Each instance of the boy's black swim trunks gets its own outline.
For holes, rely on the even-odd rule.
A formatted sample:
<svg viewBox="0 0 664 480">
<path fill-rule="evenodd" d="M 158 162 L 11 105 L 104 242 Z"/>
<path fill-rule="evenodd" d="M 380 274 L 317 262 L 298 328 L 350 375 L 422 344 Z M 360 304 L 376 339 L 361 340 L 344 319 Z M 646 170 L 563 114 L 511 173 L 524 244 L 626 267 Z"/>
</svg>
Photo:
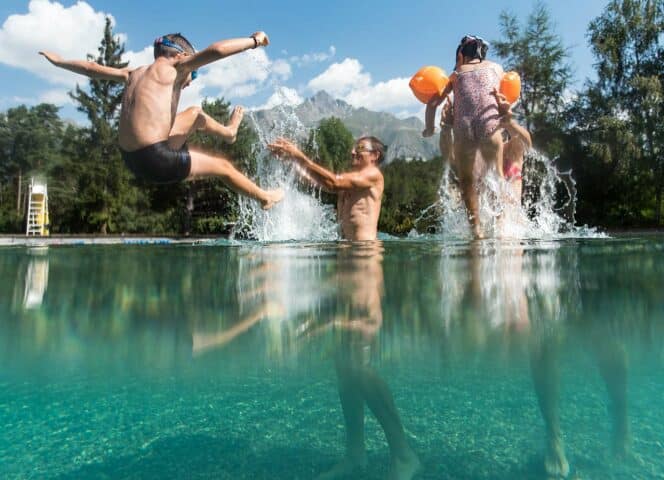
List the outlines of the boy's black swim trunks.
<svg viewBox="0 0 664 480">
<path fill-rule="evenodd" d="M 176 183 L 184 180 L 189 176 L 191 169 L 191 157 L 186 145 L 178 149 L 173 149 L 169 147 L 167 141 L 163 141 L 132 152 L 127 152 L 121 149 L 122 157 L 129 170 L 138 178 L 151 183 L 163 184 Z"/>
</svg>

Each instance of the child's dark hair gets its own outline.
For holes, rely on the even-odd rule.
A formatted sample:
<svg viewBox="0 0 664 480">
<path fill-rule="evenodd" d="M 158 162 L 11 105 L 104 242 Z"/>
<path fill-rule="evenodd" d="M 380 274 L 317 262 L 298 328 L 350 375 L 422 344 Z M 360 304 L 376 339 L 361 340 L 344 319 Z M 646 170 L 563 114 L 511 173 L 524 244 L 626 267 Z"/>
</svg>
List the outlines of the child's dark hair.
<svg viewBox="0 0 664 480">
<path fill-rule="evenodd" d="M 196 51 L 192 45 L 184 36 L 179 33 L 172 33 L 159 37 L 154 41 L 153 48 L 154 57 L 155 59 L 162 56 L 170 57 L 180 53 L 194 54 Z"/>
<path fill-rule="evenodd" d="M 462 38 L 462 39 L 456 51 L 456 56 L 460 52 L 465 57 L 473 59 L 478 59 L 481 61 L 485 59 L 490 45 L 482 39 L 483 38 L 467 35 Z"/>
<path fill-rule="evenodd" d="M 384 161 L 385 153 L 387 148 L 377 137 L 373 136 L 362 136 L 355 142 L 358 144 L 363 141 L 367 141 L 371 144 L 371 148 L 378 153 L 378 157 L 377 164 L 379 165 Z"/>
</svg>

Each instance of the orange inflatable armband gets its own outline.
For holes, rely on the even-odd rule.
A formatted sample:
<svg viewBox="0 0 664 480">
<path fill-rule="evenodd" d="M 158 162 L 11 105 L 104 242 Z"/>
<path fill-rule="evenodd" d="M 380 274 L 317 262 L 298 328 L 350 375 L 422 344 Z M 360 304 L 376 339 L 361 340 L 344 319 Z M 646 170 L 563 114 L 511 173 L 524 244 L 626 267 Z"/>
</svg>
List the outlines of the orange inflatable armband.
<svg viewBox="0 0 664 480">
<path fill-rule="evenodd" d="M 519 73 L 511 71 L 504 74 L 500 84 L 500 91 L 505 97 L 508 102 L 512 104 L 519 98 L 521 90 L 521 83 Z"/>
<path fill-rule="evenodd" d="M 417 99 L 426 104 L 436 94 L 441 95 L 449 80 L 441 68 L 434 66 L 425 66 L 418 71 L 410 80 L 409 85 L 413 93 Z"/>
</svg>

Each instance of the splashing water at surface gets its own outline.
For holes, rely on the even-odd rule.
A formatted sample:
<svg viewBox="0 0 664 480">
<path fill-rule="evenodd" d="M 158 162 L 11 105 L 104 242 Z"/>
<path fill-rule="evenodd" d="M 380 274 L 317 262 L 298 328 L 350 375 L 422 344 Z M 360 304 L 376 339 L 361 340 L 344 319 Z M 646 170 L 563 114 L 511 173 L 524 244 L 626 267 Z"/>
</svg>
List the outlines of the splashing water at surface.
<svg viewBox="0 0 664 480">
<path fill-rule="evenodd" d="M 267 144 L 279 137 L 285 137 L 293 140 L 307 138 L 308 130 L 296 114 L 292 95 L 270 75 L 270 68 L 265 57 L 254 56 L 254 58 L 266 72 L 275 93 L 271 100 L 275 100 L 278 116 L 269 129 L 261 126 L 254 111 L 250 111 L 249 115 L 257 132 L 259 140 L 257 145 L 258 151 L 257 178 L 263 188 L 269 189 L 279 187 L 283 188 L 285 195 L 283 200 L 268 211 L 263 211 L 257 202 L 243 197 L 239 198 L 240 210 L 239 220 L 233 231 L 233 237 L 251 238 L 262 241 L 309 240 L 335 240 L 339 238 L 333 206 L 322 204 L 320 192 L 316 187 L 303 188 L 294 167 L 290 164 L 274 158 L 266 148 Z"/>
<path fill-rule="evenodd" d="M 548 157 L 532 149 L 526 156 L 526 162 L 530 168 L 525 168 L 523 202 L 515 198 L 511 186 L 491 171 L 481 179 L 479 189 L 480 222 L 486 236 L 497 238 L 526 239 L 549 239 L 571 237 L 601 237 L 606 236 L 591 227 L 575 225 L 574 213 L 576 202 L 576 192 L 575 183 L 570 172 L 559 172 Z M 434 236 L 446 239 L 471 239 L 471 233 L 464 204 L 454 176 L 447 165 L 442 177 L 438 201 L 422 211 L 415 224 L 434 221 Z M 413 230 L 409 236 L 413 238 L 422 236 Z M 564 192 L 562 200 L 557 193 Z"/>
</svg>

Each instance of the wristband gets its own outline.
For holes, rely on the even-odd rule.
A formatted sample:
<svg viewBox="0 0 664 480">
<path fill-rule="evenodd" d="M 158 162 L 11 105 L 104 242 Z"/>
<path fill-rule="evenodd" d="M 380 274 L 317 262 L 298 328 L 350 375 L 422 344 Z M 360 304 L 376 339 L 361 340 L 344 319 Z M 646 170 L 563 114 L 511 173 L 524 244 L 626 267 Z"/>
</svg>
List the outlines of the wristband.
<svg viewBox="0 0 664 480">
<path fill-rule="evenodd" d="M 254 46 L 252 48 L 254 49 L 258 47 L 259 45 L 259 43 L 256 37 L 256 36 L 253 35 L 249 37 L 254 40 Z"/>
</svg>

